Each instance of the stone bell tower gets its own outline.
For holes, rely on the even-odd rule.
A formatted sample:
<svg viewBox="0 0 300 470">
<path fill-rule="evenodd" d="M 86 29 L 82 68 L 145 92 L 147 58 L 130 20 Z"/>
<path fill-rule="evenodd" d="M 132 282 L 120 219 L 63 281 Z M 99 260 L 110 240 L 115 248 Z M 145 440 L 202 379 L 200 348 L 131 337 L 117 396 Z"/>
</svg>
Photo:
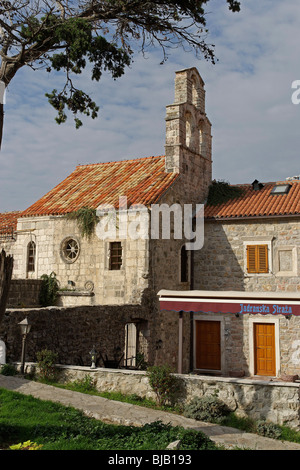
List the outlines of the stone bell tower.
<svg viewBox="0 0 300 470">
<path fill-rule="evenodd" d="M 165 145 L 166 167 L 166 172 L 174 172 L 186 175 L 190 174 L 191 184 L 198 193 L 198 197 L 205 198 L 212 178 L 212 147 L 211 124 L 206 115 L 205 108 L 205 96 L 204 83 L 196 67 L 176 72 L 175 81 L 175 100 L 173 104 L 166 107 L 166 140 Z"/>
</svg>

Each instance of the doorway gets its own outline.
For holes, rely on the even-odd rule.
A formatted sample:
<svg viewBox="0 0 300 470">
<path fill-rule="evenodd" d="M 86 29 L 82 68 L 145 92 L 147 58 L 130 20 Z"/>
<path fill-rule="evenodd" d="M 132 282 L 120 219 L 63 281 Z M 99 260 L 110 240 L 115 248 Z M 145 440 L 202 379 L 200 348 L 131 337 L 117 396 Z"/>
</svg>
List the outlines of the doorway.
<svg viewBox="0 0 300 470">
<path fill-rule="evenodd" d="M 195 368 L 198 369 L 212 370 L 221 371 L 221 321 L 196 320 L 195 323 L 195 337 L 196 341 L 195 362 Z"/>
<path fill-rule="evenodd" d="M 254 375 L 271 376 L 276 376 L 276 365 L 275 342 L 275 324 L 271 323 L 254 323 Z"/>
</svg>

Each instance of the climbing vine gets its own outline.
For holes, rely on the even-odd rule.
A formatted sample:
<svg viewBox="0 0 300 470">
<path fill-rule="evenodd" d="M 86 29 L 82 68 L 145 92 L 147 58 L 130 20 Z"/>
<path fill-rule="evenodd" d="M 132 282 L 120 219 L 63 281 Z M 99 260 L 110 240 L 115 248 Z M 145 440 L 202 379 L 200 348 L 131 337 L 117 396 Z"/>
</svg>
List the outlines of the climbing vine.
<svg viewBox="0 0 300 470">
<path fill-rule="evenodd" d="M 207 201 L 207 205 L 213 205 L 213 206 L 225 203 L 229 200 L 242 196 L 244 192 L 244 188 L 237 186 L 233 186 L 229 183 L 221 180 L 219 181 L 213 180 L 210 186 Z"/>
<path fill-rule="evenodd" d="M 94 231 L 96 226 L 99 221 L 99 218 L 96 213 L 96 209 L 94 209 L 84 206 L 78 210 L 68 214 L 67 217 L 70 220 L 76 220 L 79 229 L 82 237 L 90 238 Z"/>
</svg>

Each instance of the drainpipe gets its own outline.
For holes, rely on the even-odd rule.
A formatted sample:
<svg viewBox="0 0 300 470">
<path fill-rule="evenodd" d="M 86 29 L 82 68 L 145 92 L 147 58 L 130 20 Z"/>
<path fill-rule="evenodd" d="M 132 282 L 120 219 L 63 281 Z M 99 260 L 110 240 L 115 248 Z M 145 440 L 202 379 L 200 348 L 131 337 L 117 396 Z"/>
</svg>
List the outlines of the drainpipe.
<svg viewBox="0 0 300 470">
<path fill-rule="evenodd" d="M 182 374 L 183 368 L 183 311 L 180 311 L 179 314 L 179 341 L 178 360 L 178 373 L 181 374 Z"/>
</svg>

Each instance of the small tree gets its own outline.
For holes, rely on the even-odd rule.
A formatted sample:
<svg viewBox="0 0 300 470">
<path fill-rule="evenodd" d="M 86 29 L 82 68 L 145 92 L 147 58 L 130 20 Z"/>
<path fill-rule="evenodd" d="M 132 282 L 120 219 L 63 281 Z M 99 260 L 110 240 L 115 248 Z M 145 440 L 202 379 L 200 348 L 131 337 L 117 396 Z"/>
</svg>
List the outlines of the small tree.
<svg viewBox="0 0 300 470">
<path fill-rule="evenodd" d="M 172 375 L 172 369 L 167 365 L 162 365 L 160 366 L 152 366 L 147 369 L 147 374 L 150 386 L 156 394 L 159 406 L 164 406 L 168 403 L 172 402 L 176 391 L 175 387 L 177 383 L 176 377 Z"/>
<path fill-rule="evenodd" d="M 99 107 L 85 91 L 77 88 L 73 79 L 89 67 L 91 79 L 98 82 L 104 71 L 109 71 L 114 79 L 121 77 L 132 62 L 134 49 L 138 48 L 144 53 L 148 47 L 158 45 L 163 51 L 162 63 L 168 58 L 167 50 L 181 46 L 193 50 L 196 54 L 214 62 L 213 46 L 207 43 L 206 10 L 209 0 L 167 0 L 163 2 L 138 0 L 0 0 L 0 147 L 1 145 L 4 114 L 2 95 L 20 69 L 26 66 L 34 70 L 43 69 L 49 72 L 63 72 L 65 79 L 65 83 L 61 90 L 54 89 L 46 94 L 49 102 L 57 112 L 56 120 L 59 125 L 67 120 L 67 112 L 72 112 L 77 128 L 83 125 L 77 114 L 97 118 Z M 225 0 L 230 10 L 239 12 L 240 2 L 235 0 Z"/>
<path fill-rule="evenodd" d="M 57 360 L 57 353 L 54 352 L 47 349 L 43 349 L 45 350 L 40 351 L 36 354 L 37 358 L 37 361 L 38 373 L 41 379 L 48 381 L 54 381 L 56 377 L 56 374 L 57 370 L 55 364 Z"/>
</svg>

